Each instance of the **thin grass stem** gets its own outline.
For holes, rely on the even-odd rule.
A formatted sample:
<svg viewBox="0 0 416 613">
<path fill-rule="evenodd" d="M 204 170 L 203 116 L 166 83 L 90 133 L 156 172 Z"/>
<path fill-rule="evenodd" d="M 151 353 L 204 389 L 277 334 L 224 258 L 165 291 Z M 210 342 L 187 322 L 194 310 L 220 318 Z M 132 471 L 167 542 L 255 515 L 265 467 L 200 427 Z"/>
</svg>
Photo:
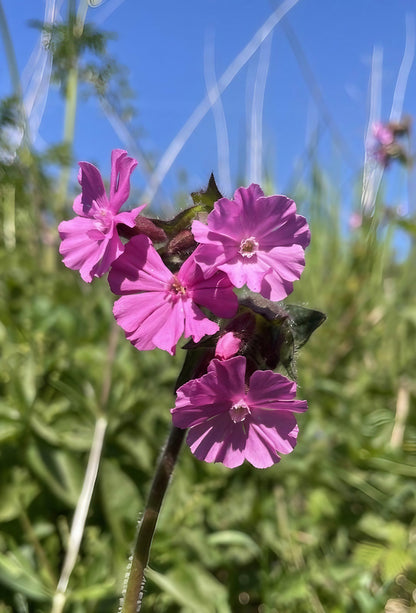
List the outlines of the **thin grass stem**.
<svg viewBox="0 0 416 613">
<path fill-rule="evenodd" d="M 239 72 L 246 64 L 267 37 L 293 7 L 297 4 L 300 0 L 284 0 L 256 32 L 252 38 L 230 64 L 218 81 L 214 92 L 207 94 L 193 112 L 172 141 L 161 158 L 150 180 L 146 196 L 148 203 L 152 201 L 167 173 L 185 144 L 201 121 L 209 111 L 212 105 L 231 83 Z"/>
<path fill-rule="evenodd" d="M 58 582 L 52 605 L 51 613 L 62 613 L 67 599 L 66 593 L 70 577 L 75 566 L 85 528 L 86 520 L 96 482 L 102 455 L 105 435 L 108 424 L 107 418 L 101 414 L 96 421 L 84 480 L 73 518 L 68 545 L 61 573 Z M 119 333 L 119 328 L 114 320 L 110 331 L 107 352 L 107 358 L 103 373 L 100 401 L 100 411 L 103 413 L 107 407 L 111 388 L 111 373 L 116 353 L 116 349 Z"/>
<path fill-rule="evenodd" d="M 89 509 L 101 458 L 105 434 L 108 423 L 106 417 L 100 416 L 96 421 L 91 448 L 86 471 L 81 493 L 76 506 L 67 549 L 61 573 L 53 600 L 51 613 L 62 613 L 66 602 L 66 594 L 68 583 L 76 562 L 85 526 L 87 514 Z"/>
<path fill-rule="evenodd" d="M 270 61 L 273 33 L 271 33 L 265 40 L 261 46 L 256 75 L 254 82 L 253 95 L 251 105 L 249 137 L 248 141 L 249 147 L 247 154 L 249 164 L 247 180 L 249 183 L 253 182 L 261 185 L 263 182 L 263 144 L 262 129 L 264 98 Z"/>
<path fill-rule="evenodd" d="M 228 132 L 225 114 L 220 95 L 218 92 L 218 86 L 215 71 L 215 60 L 214 39 L 212 35 L 205 45 L 204 56 L 204 73 L 207 92 L 212 102 L 212 108 L 215 126 L 217 143 L 218 167 L 218 176 L 220 188 L 222 193 L 231 194 L 231 183 L 230 162 Z"/>
<path fill-rule="evenodd" d="M 406 20 L 406 31 L 405 48 L 396 83 L 390 117 L 390 121 L 400 121 L 403 110 L 403 105 L 410 72 L 415 56 L 415 24 L 413 15 L 407 15 Z"/>
</svg>

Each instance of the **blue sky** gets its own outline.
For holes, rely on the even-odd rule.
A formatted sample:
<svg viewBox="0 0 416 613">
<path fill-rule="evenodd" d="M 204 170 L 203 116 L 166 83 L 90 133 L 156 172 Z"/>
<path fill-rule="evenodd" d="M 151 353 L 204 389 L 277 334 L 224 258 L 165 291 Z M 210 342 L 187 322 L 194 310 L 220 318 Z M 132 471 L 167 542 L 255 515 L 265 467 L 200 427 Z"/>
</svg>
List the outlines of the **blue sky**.
<svg viewBox="0 0 416 613">
<path fill-rule="evenodd" d="M 262 119 L 263 161 L 273 177 L 276 191 L 287 192 L 297 162 L 304 154 L 308 139 L 317 125 L 324 126 L 323 113 L 330 113 L 331 128 L 323 128 L 319 143 L 322 164 L 346 186 L 357 178 L 363 162 L 364 148 L 363 142 L 369 110 L 369 82 L 373 50 L 376 45 L 383 52 L 382 89 L 382 118 L 388 119 L 397 76 L 405 47 L 406 15 L 416 17 L 415 0 L 300 0 L 286 15 L 297 47 L 308 67 L 302 69 L 285 30 L 280 23 L 273 31 L 273 39 L 257 51 L 221 96 L 229 140 L 230 182 L 226 173 L 218 171 L 217 142 L 213 114 L 209 112 L 186 143 L 169 171 L 155 200 L 155 207 L 163 207 L 181 187 L 193 190 L 203 186 L 212 171 L 224 181 L 220 186 L 227 194 L 236 188 L 238 179 L 259 180 L 259 176 L 247 176 L 248 123 L 260 53 L 269 58 Z M 204 54 L 210 53 L 209 70 L 213 70 L 213 52 L 217 79 L 281 2 L 271 0 L 207 0 L 200 2 L 161 0 L 150 2 L 135 0 L 104 0 L 98 8 L 88 8 L 87 19 L 116 34 L 118 38 L 109 44 L 110 52 L 129 69 L 131 86 L 137 95 L 137 117 L 134 124 L 139 128 L 138 144 L 157 162 L 193 111 L 205 96 Z M 96 102 L 79 100 L 75 139 L 75 159 L 97 162 L 104 175 L 108 174 L 111 148 L 126 147 L 126 142 L 114 130 Z M 42 0 L 2 0 L 22 76 L 38 40 L 38 32 L 28 26 L 29 19 L 43 19 L 45 4 Z M 58 142 L 62 134 L 63 104 L 57 90 L 50 90 L 36 142 L 38 148 Z M 416 66 L 412 66 L 404 106 L 405 113 L 416 115 Z M 1 51 L 0 95 L 9 94 L 11 87 L 3 47 Z M 146 189 L 147 177 L 138 168 L 134 181 L 137 188 Z M 342 147 L 333 146 L 334 133 Z M 316 90 L 321 98 L 317 105 Z M 66 14 L 65 1 L 61 13 Z"/>
</svg>

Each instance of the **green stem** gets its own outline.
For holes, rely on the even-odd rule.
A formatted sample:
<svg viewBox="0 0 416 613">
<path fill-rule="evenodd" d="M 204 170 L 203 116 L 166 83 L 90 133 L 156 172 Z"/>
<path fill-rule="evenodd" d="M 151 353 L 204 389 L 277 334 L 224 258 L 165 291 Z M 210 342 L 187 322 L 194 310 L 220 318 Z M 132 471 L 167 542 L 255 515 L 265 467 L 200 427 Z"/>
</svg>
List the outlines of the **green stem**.
<svg viewBox="0 0 416 613">
<path fill-rule="evenodd" d="M 135 613 L 140 611 L 141 607 L 145 579 L 144 574 L 149 558 L 151 545 L 161 505 L 171 477 L 186 431 L 172 426 L 166 445 L 161 454 L 151 487 L 146 506 L 139 528 L 131 562 L 125 593 L 121 605 L 120 613 Z"/>
<path fill-rule="evenodd" d="M 78 64 L 77 61 L 69 71 L 67 79 L 65 102 L 65 111 L 64 126 L 63 141 L 67 148 L 72 155 L 72 150 L 74 138 L 77 102 L 78 84 Z M 66 165 L 62 167 L 58 191 L 58 201 L 61 208 L 64 205 L 67 197 L 67 193 L 70 175 L 70 168 Z"/>
<path fill-rule="evenodd" d="M 3 39 L 11 81 L 13 86 L 14 94 L 20 101 L 22 97 L 20 80 L 16 57 L 6 18 L 1 0 L 0 1 L 0 32 Z"/>
<path fill-rule="evenodd" d="M 145 578 L 144 574 L 149 560 L 151 545 L 162 503 L 165 495 L 176 463 L 186 431 L 172 426 L 168 439 L 159 459 L 141 522 L 140 522 L 132 557 L 127 573 L 127 581 L 124 594 L 121 600 L 119 613 L 138 613 L 141 608 Z M 175 390 L 191 379 L 199 377 L 206 371 L 207 361 L 210 355 L 210 348 L 199 348 L 187 352 L 183 366 L 175 385 Z"/>
<path fill-rule="evenodd" d="M 1 0 L 0 1 L 0 34 L 3 40 L 11 82 L 12 82 L 13 94 L 16 98 L 19 111 L 19 120 L 22 124 L 21 126 L 24 130 L 24 137 L 25 139 L 26 127 L 26 120 L 23 102 L 23 97 L 21 84 L 18 66 L 15 51 L 9 29 L 6 17 Z"/>
</svg>

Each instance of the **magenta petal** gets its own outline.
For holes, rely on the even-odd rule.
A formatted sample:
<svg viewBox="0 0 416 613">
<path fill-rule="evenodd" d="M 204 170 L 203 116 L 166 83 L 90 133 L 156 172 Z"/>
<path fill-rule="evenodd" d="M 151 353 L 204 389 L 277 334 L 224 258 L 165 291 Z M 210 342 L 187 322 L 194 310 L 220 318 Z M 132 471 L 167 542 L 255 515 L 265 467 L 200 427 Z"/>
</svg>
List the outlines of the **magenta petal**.
<svg viewBox="0 0 416 613">
<path fill-rule="evenodd" d="M 107 238 L 105 251 L 103 252 L 101 260 L 97 263 L 93 270 L 94 276 L 100 277 L 106 273 L 110 268 L 113 262 L 122 254 L 124 250 L 124 246 L 116 231 L 113 229 L 112 235 Z"/>
<path fill-rule="evenodd" d="M 287 454 L 292 452 L 296 444 L 297 428 L 296 420 L 292 413 L 280 413 L 271 426 L 267 422 L 266 412 L 257 413 L 257 412 L 250 425 L 251 429 L 250 436 L 255 432 L 267 445 L 275 451 L 282 454 Z M 296 428 L 296 437 L 293 436 L 293 432 Z M 270 418 L 270 422 L 274 421 Z"/>
<path fill-rule="evenodd" d="M 255 371 L 250 378 L 249 390 L 247 394 L 247 400 L 251 407 L 255 408 L 279 410 L 280 411 L 289 411 L 302 412 L 307 409 L 307 402 L 302 400 L 295 400 L 296 390 L 296 383 L 277 373 L 268 370 L 266 371 Z"/>
<path fill-rule="evenodd" d="M 233 286 L 227 276 L 223 272 L 218 272 L 205 280 L 198 265 L 197 270 L 199 271 L 198 276 L 193 278 L 191 283 L 184 281 L 184 283 L 188 288 L 188 293 L 196 303 L 209 309 L 215 315 L 219 317 L 230 318 L 234 316 L 238 308 L 238 299 L 233 290 Z M 179 275 L 182 279 L 183 272 L 182 267 Z"/>
<path fill-rule="evenodd" d="M 195 342 L 199 342 L 203 336 L 215 334 L 219 329 L 218 324 L 208 319 L 200 309 L 194 304 L 192 300 L 188 299 L 183 301 L 182 305 L 183 311 L 182 317 L 185 319 L 185 325 L 184 332 L 186 337 L 192 336 L 192 337 Z"/>
<path fill-rule="evenodd" d="M 110 199 L 110 206 L 113 213 L 116 214 L 127 200 L 130 192 L 130 177 L 132 172 L 137 165 L 137 161 L 134 159 L 128 156 L 126 151 L 120 149 L 112 150 L 111 159 Z"/>
<path fill-rule="evenodd" d="M 206 419 L 218 413 L 229 410 L 234 401 L 244 397 L 245 393 L 244 379 L 246 364 L 246 359 L 240 355 L 223 362 L 215 359 L 210 362 L 207 373 L 198 379 L 187 382 L 177 390 L 177 399 L 175 408 L 171 410 L 175 425 L 186 428 L 196 424 L 202 419 Z"/>
<path fill-rule="evenodd" d="M 187 442 L 193 454 L 199 459 L 208 462 L 221 462 L 226 466 L 230 468 L 236 467 L 242 464 L 244 460 L 244 452 L 246 435 L 241 427 L 235 427 L 228 414 L 223 414 L 215 417 L 210 421 L 208 427 L 204 424 L 198 425 L 190 429 L 187 438 Z"/>
<path fill-rule="evenodd" d="M 73 209 L 77 215 L 89 216 L 90 209 L 94 206 L 94 201 L 104 208 L 108 208 L 109 204 L 104 185 L 100 172 L 94 165 L 88 162 L 79 162 L 80 169 L 78 175 L 78 180 L 82 188 L 82 194 L 80 199 L 76 198 L 74 202 Z"/>
<path fill-rule="evenodd" d="M 147 293 L 122 296 L 114 305 L 113 312 L 117 322 L 126 331 L 126 336 L 135 347 L 140 350 L 146 350 L 158 347 L 173 354 L 176 343 L 182 332 L 180 328 L 180 320 L 178 324 L 172 316 L 172 307 L 159 296 L 150 297 Z"/>
<path fill-rule="evenodd" d="M 116 224 L 120 223 L 132 228 L 135 226 L 136 219 L 141 212 L 147 205 L 145 204 L 128 211 L 124 211 L 114 216 L 114 221 Z"/>
<path fill-rule="evenodd" d="M 133 334 L 146 319 L 150 315 L 160 306 L 153 301 L 150 301 L 148 296 L 144 294 L 134 294 L 132 295 L 123 296 L 116 301 L 113 308 L 113 313 L 118 323 L 125 331 L 129 335 Z"/>
<path fill-rule="evenodd" d="M 257 468 L 267 468 L 280 461 L 280 458 L 275 448 L 267 435 L 265 435 L 250 424 L 250 432 L 245 449 L 245 459 Z"/>
<path fill-rule="evenodd" d="M 212 373 L 215 375 L 217 386 L 217 395 L 221 397 L 225 396 L 229 398 L 233 401 L 244 396 L 245 394 L 245 379 L 246 359 L 242 356 L 237 356 L 223 362 L 216 359 L 211 361 L 208 368 L 208 374 Z"/>
<path fill-rule="evenodd" d="M 234 194 L 234 201 L 242 205 L 244 209 L 250 208 L 252 206 L 252 202 L 260 198 L 264 197 L 264 193 L 258 184 L 251 184 L 247 188 L 241 187 L 236 190 Z"/>
<path fill-rule="evenodd" d="M 143 323 L 141 327 L 142 336 L 152 341 L 157 347 L 166 351 L 172 355 L 175 355 L 176 345 L 183 333 L 184 327 L 183 313 L 170 302 L 164 301 Z"/>
<path fill-rule="evenodd" d="M 95 231 L 94 220 L 82 217 L 76 217 L 71 220 L 61 222 L 58 227 L 58 230 L 62 241 L 60 246 L 59 251 L 63 257 L 63 262 L 67 267 L 75 270 L 79 270 L 84 281 L 91 282 L 93 277 L 93 271 L 94 267 L 101 259 L 105 251 L 107 243 L 105 239 L 100 242 L 90 238 L 89 233 Z"/>
<path fill-rule="evenodd" d="M 149 291 L 157 292 L 166 291 L 172 279 L 172 274 L 163 263 L 159 255 L 154 248 L 149 238 L 144 235 L 138 235 L 131 238 L 127 244 L 122 256 L 114 262 L 109 275 L 109 283 L 112 292 L 116 294 L 122 294 L 141 291 Z"/>
</svg>

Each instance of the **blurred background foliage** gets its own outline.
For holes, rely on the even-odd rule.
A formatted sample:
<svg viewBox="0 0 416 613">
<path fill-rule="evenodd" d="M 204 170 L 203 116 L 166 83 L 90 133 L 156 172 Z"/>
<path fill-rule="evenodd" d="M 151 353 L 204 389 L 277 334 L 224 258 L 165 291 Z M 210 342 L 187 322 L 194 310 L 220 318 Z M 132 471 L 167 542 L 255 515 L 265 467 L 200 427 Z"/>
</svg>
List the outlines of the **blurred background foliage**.
<svg viewBox="0 0 416 613">
<path fill-rule="evenodd" d="M 308 400 L 309 412 L 299 416 L 300 432 L 297 450 L 275 467 L 261 471 L 245 465 L 235 470 L 199 462 L 184 448 L 164 505 L 153 545 L 142 610 L 158 613 L 323 613 L 402 613 L 416 610 L 416 504 L 415 489 L 416 459 L 415 374 L 416 367 L 415 220 L 402 221 L 384 204 L 381 190 L 373 216 L 363 217 L 359 227 L 345 232 L 340 223 L 342 206 L 335 179 L 327 175 L 311 151 L 310 170 L 290 195 L 311 224 L 312 236 L 305 272 L 288 301 L 324 311 L 328 318 L 297 357 L 299 396 Z M 62 178 L 71 159 L 70 132 L 59 150 L 39 155 L 23 142 L 15 158 L 0 161 L 0 459 L 0 613 L 50 611 L 69 538 L 70 526 L 80 493 L 97 418 L 104 419 L 106 430 L 98 477 L 77 561 L 69 582 L 65 610 L 69 613 L 103 613 L 116 611 L 136 527 L 160 449 L 169 428 L 174 384 L 185 352 L 172 358 L 162 351 L 136 352 L 112 322 L 112 298 L 104 278 L 88 286 L 60 263 L 56 225 L 69 215 L 76 186 L 62 199 Z M 103 52 L 106 36 L 87 30 L 85 44 L 64 46 L 64 26 L 56 34 L 53 50 L 59 51 L 56 73 L 67 103 L 73 93 L 59 71 L 67 64 L 66 78 L 76 65 L 65 53 Z M 12 98 L 0 102 L 1 131 L 21 125 L 17 102 Z M 411 248 L 399 258 L 395 252 L 400 236 L 409 235 Z"/>
</svg>

